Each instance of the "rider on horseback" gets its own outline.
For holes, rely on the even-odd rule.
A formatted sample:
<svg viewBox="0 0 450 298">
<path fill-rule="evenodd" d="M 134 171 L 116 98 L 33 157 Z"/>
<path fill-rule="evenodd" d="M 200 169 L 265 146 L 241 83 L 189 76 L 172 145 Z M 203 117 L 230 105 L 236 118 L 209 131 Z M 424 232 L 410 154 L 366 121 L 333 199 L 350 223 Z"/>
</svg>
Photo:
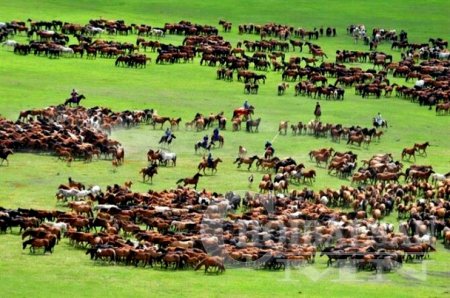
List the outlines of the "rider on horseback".
<svg viewBox="0 0 450 298">
<path fill-rule="evenodd" d="M 165 136 L 167 142 L 168 141 L 172 138 L 172 133 L 169 127 L 168 127 L 165 132 Z"/>
<path fill-rule="evenodd" d="M 272 155 L 274 154 L 275 150 L 272 145 L 271 143 L 272 142 L 266 141 L 265 146 L 265 153 L 267 153 L 267 151 L 271 151 Z"/>
<path fill-rule="evenodd" d="M 250 106 L 247 100 L 246 99 L 243 105 L 243 107 L 246 111 L 247 110 L 251 107 Z"/>
<path fill-rule="evenodd" d="M 381 115 L 379 111 L 378 113 L 375 117 L 375 122 L 380 126 L 382 126 L 383 122 L 382 116 Z"/>
<path fill-rule="evenodd" d="M 211 142 L 218 141 L 219 139 L 219 129 L 217 128 L 216 127 L 213 131 L 213 136 L 212 134 Z"/>
<path fill-rule="evenodd" d="M 208 155 L 207 160 L 207 164 L 209 168 L 213 168 L 213 160 L 211 152 L 209 152 Z"/>
<path fill-rule="evenodd" d="M 73 89 L 71 93 L 71 98 L 75 100 L 77 99 L 78 93 L 76 90 L 77 89 Z"/>
<path fill-rule="evenodd" d="M 203 138 L 203 140 L 201 144 L 202 147 L 207 148 L 208 146 L 208 135 L 205 135 Z"/>
</svg>

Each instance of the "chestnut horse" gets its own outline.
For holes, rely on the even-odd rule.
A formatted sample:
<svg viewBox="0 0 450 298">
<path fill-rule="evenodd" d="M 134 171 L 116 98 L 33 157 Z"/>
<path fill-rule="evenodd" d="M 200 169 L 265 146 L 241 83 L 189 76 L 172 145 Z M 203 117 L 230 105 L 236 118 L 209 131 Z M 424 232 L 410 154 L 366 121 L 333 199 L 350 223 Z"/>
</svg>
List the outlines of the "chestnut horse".
<svg viewBox="0 0 450 298">
<path fill-rule="evenodd" d="M 406 155 L 408 155 L 408 159 L 409 161 L 412 155 L 414 158 L 414 160 L 416 160 L 415 153 L 417 149 L 415 145 L 414 147 L 410 148 L 404 148 L 401 154 L 402 161 L 404 159 Z"/>
<path fill-rule="evenodd" d="M 238 108 L 233 111 L 232 119 L 236 118 L 237 117 L 244 116 L 247 118 L 251 117 L 251 116 L 254 112 L 254 108 L 251 104 L 248 109 L 246 109 L 242 107 Z"/>
<path fill-rule="evenodd" d="M 202 174 L 198 173 L 197 173 L 192 177 L 182 178 L 177 181 L 176 184 L 178 184 L 182 182 L 184 183 L 184 187 L 185 186 L 189 184 L 193 184 L 194 186 L 194 188 L 195 190 L 199 181 L 199 178 L 203 176 Z"/>
<path fill-rule="evenodd" d="M 195 271 L 199 270 L 202 266 L 205 266 L 205 274 L 207 273 L 209 268 L 210 268 L 215 271 L 217 274 L 222 273 L 225 271 L 224 263 L 222 258 L 217 256 L 208 256 L 200 262 L 195 268 Z M 210 271 L 213 272 L 215 272 L 214 271 Z"/>
<path fill-rule="evenodd" d="M 259 157 L 256 155 L 255 155 L 251 157 L 237 157 L 233 164 L 238 163 L 238 168 L 240 167 L 242 163 L 250 165 L 248 167 L 248 169 L 249 171 L 252 165 L 255 160 L 259 160 Z"/>
<path fill-rule="evenodd" d="M 426 150 L 427 147 L 430 146 L 429 142 L 426 142 L 421 144 L 419 143 L 415 143 L 414 146 L 415 150 L 416 148 L 417 153 L 421 154 L 425 156 L 427 155 Z"/>
<path fill-rule="evenodd" d="M 211 166 L 206 159 L 204 159 L 199 163 L 198 168 L 199 172 L 201 170 L 203 170 L 204 175 L 205 174 L 205 170 L 206 168 L 210 168 L 212 173 L 217 172 L 217 167 L 218 163 L 222 162 L 223 161 L 219 158 L 215 158 L 217 159 L 213 160 Z"/>
</svg>

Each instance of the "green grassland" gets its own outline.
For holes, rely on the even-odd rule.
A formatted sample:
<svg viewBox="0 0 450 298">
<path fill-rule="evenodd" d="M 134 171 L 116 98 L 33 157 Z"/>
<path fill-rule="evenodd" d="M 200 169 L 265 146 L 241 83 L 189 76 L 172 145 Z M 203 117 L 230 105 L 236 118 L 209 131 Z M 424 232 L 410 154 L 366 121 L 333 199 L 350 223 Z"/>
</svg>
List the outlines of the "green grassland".
<svg viewBox="0 0 450 298">
<path fill-rule="evenodd" d="M 94 60 L 75 58 L 49 59 L 45 57 L 20 56 L 0 47 L 0 115 L 16 120 L 20 111 L 60 104 L 75 87 L 88 98 L 81 103 L 87 107 L 100 106 L 109 107 L 116 111 L 155 108 L 159 115 L 183 118 L 180 129 L 174 132 L 177 138 L 170 149 L 178 154 L 177 167 L 162 168 L 152 184 L 143 183 L 137 171 L 147 164 L 146 153 L 149 148 L 156 148 L 163 131 L 146 126 L 114 130 L 111 137 L 120 141 L 125 149 L 125 164 L 114 173 L 109 160 L 95 160 L 91 163 L 76 161 L 69 167 L 52 155 L 40 153 L 16 153 L 10 157 L 10 167 L 0 166 L 0 206 L 12 208 L 27 207 L 65 210 L 55 201 L 56 188 L 70 176 L 87 184 L 99 184 L 103 189 L 108 185 L 133 180 L 133 191 L 159 190 L 176 187 L 175 180 L 194 174 L 201 155 L 194 155 L 194 143 L 213 131 L 201 132 L 185 131 L 183 122 L 192 120 L 196 112 L 207 114 L 223 111 L 230 121 L 233 108 L 240 107 L 246 98 L 256 107 L 255 116 L 262 119 L 259 133 L 232 132 L 229 123 L 226 131 L 221 132 L 225 139 L 225 148 L 212 150 L 213 156 L 224 159 L 216 175 L 201 178 L 199 187 L 217 191 L 257 191 L 257 183 L 249 187 L 247 180 L 249 172 L 232 164 L 239 145 L 245 146 L 250 154 L 262 155 L 264 142 L 272 139 L 277 156 L 293 158 L 318 172 L 317 181 L 312 185 L 291 185 L 291 189 L 309 187 L 318 190 L 326 187 L 337 188 L 351 182 L 327 174 L 326 169 L 316 167 L 306 154 L 311 150 L 331 146 L 338 151 L 352 150 L 358 154 L 358 160 L 370 158 L 373 154 L 390 152 L 399 160 L 402 148 L 411 146 L 416 142 L 429 141 L 428 156 L 417 156 L 417 164 L 432 164 L 436 172 L 447 173 L 450 167 L 450 116 L 437 116 L 426 108 L 395 97 L 363 99 L 347 87 L 344 101 L 321 101 L 323 122 L 371 127 L 371 118 L 379 111 L 391 124 L 379 142 L 373 142 L 368 149 L 334 143 L 329 139 L 277 134 L 279 120 L 307 122 L 312 119 L 316 100 L 294 95 L 294 82 L 284 96 L 276 96 L 276 85 L 281 82 L 281 74 L 268 70 L 266 84 L 260 86 L 259 95 L 243 95 L 243 83 L 216 81 L 216 67 L 199 66 L 199 57 L 192 63 L 157 65 L 153 62 L 144 69 L 114 68 L 114 59 L 98 58 Z M 102 265 L 89 260 L 82 249 L 72 248 L 65 239 L 56 247 L 53 255 L 30 255 L 27 250 L 22 251 L 17 229 L 12 234 L 0 235 L 0 292 L 3 297 L 96 297 L 100 296 L 259 297 L 279 296 L 330 297 L 443 297 L 449 294 L 450 261 L 448 252 L 439 243 L 438 251 L 422 264 L 409 264 L 391 274 L 379 275 L 369 272 L 350 273 L 343 269 L 326 269 L 326 258 L 319 258 L 315 265 L 279 272 L 258 271 L 251 269 L 230 269 L 222 276 L 204 276 L 202 272 L 149 269 Z M 335 50 L 369 50 L 362 43 L 356 44 L 344 31 L 349 24 L 365 24 L 369 30 L 374 27 L 407 31 L 411 42 L 427 42 L 429 37 L 449 39 L 450 5 L 447 1 L 428 1 L 424 3 L 412 1 L 253 1 L 111 1 L 34 1 L 1 1 L 0 21 L 35 19 L 49 20 L 56 19 L 84 24 L 93 18 L 124 19 L 126 23 L 147 24 L 158 26 L 184 19 L 195 23 L 217 25 L 220 18 L 233 22 L 232 32 L 221 34 L 234 45 L 241 40 L 259 40 L 258 35 L 237 35 L 237 25 L 243 23 L 261 24 L 273 22 L 308 28 L 336 26 L 338 35 L 334 38 L 319 38 L 318 42 L 333 62 Z M 101 39 L 135 42 L 137 36 L 105 36 Z M 160 42 L 180 44 L 184 36 L 167 36 Z M 385 41 L 377 50 L 390 52 L 390 44 Z M 287 54 L 310 57 L 307 51 Z M 15 36 L 16 41 L 27 42 L 26 36 Z M 391 82 L 406 84 L 403 79 L 390 78 Z M 257 182 L 262 173 L 252 169 Z M 400 58 L 400 51 L 392 52 L 396 61 Z M 352 64 L 367 69 L 370 64 Z M 385 220 L 397 223 L 393 215 Z M 148 51 L 154 62 L 157 54 Z M 405 166 L 414 163 L 405 161 Z"/>
</svg>

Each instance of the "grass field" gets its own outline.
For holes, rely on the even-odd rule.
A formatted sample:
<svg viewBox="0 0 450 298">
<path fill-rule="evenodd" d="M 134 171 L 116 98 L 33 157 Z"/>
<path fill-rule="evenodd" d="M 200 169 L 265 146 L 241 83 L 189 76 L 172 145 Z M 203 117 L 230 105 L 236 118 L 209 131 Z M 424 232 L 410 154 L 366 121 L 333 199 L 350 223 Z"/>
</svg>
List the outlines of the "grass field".
<svg viewBox="0 0 450 298">
<path fill-rule="evenodd" d="M 363 99 L 348 88 L 343 102 L 321 100 L 323 122 L 371 127 L 371 118 L 379 111 L 391 125 L 380 141 L 372 143 L 368 149 L 332 143 L 330 139 L 317 139 L 311 136 L 277 135 L 279 120 L 308 121 L 312 119 L 315 100 L 302 96 L 294 97 L 293 83 L 284 96 L 276 96 L 276 85 L 281 82 L 281 74 L 269 71 L 266 85 L 261 85 L 259 95 L 243 95 L 243 83 L 217 81 L 215 67 L 199 66 L 199 57 L 191 64 L 159 65 L 151 64 L 145 69 L 115 68 L 113 59 L 98 58 L 94 60 L 74 58 L 49 59 L 45 57 L 20 56 L 0 47 L 0 115 L 16 120 L 20 110 L 45 107 L 62 103 L 74 87 L 87 96 L 84 106 L 106 106 L 116 111 L 155 108 L 159 115 L 183 118 L 181 128 L 171 149 L 178 154 L 177 168 L 162 168 L 152 184 L 143 183 L 137 171 L 147 164 L 146 153 L 149 148 L 155 148 L 163 131 L 146 126 L 113 131 L 112 138 L 119 140 L 125 148 L 126 163 L 113 174 L 110 161 L 74 162 L 71 167 L 47 154 L 17 153 L 10 157 L 10 167 L 0 166 L 0 206 L 11 208 L 28 207 L 65 210 L 55 202 L 56 188 L 70 176 L 87 184 L 110 185 L 132 179 L 134 191 L 160 190 L 174 187 L 177 179 L 194 174 L 201 155 L 194 155 L 193 144 L 211 132 L 184 131 L 184 122 L 192 119 L 197 111 L 206 114 L 224 111 L 227 118 L 247 99 L 256 107 L 255 116 L 262 118 L 260 133 L 231 132 L 231 127 L 221 133 L 225 139 L 225 148 L 213 150 L 213 156 L 224 159 L 216 175 L 201 178 L 199 187 L 221 192 L 250 190 L 257 191 L 257 182 L 250 189 L 247 180 L 249 172 L 232 164 L 239 145 L 244 145 L 250 154 L 262 154 L 265 141 L 272 140 L 278 157 L 292 157 L 319 172 L 315 185 L 292 185 L 292 189 L 310 187 L 316 190 L 326 187 L 337 188 L 350 182 L 330 175 L 310 162 L 307 153 L 313 149 L 332 146 L 338 151 L 352 150 L 358 154 L 358 160 L 370 158 L 373 154 L 390 152 L 399 160 L 401 149 L 426 140 L 431 143 L 427 157 L 417 156 L 417 164 L 431 164 L 437 173 L 447 173 L 450 167 L 450 117 L 436 117 L 434 111 L 398 98 Z M 231 269 L 221 276 L 204 276 L 202 272 L 137 269 L 121 266 L 103 266 L 89 260 L 83 250 L 72 248 L 65 239 L 57 246 L 53 255 L 33 255 L 21 250 L 21 241 L 16 229 L 13 234 L 0 235 L 0 271 L 0 292 L 3 297 L 60 297 L 127 296 L 236 297 L 302 296 L 307 297 L 441 297 L 449 295 L 450 260 L 448 252 L 439 244 L 438 251 L 422 264 L 407 265 L 395 272 L 381 276 L 366 272 L 354 273 L 341 269 L 326 269 L 326 260 L 320 257 L 315 265 L 283 272 L 269 272 L 250 269 Z M 411 42 L 427 42 L 429 37 L 449 39 L 450 20 L 448 16 L 450 5 L 447 1 L 427 1 L 426 5 L 398 0 L 369 2 L 349 1 L 219 1 L 193 1 L 181 4 L 177 1 L 90 1 L 1 1 L 0 21 L 35 19 L 51 20 L 56 19 L 84 24 L 93 18 L 124 19 L 126 23 L 144 23 L 157 26 L 186 19 L 195 23 L 217 25 L 219 19 L 227 19 L 233 23 L 232 33 L 220 33 L 234 45 L 240 40 L 258 40 L 259 35 L 237 35 L 237 24 L 276 22 L 311 29 L 322 25 L 336 27 L 338 36 L 334 38 L 319 38 L 318 42 L 333 61 L 335 50 L 369 50 L 361 43 L 355 45 L 345 31 L 347 25 L 363 23 L 367 28 L 380 27 L 407 31 Z M 135 42 L 135 34 L 128 36 L 101 36 L 105 39 Z M 160 42 L 180 44 L 184 36 L 168 36 Z M 390 43 L 379 45 L 379 51 L 390 51 Z M 26 42 L 26 36 L 15 36 L 15 41 Z M 391 81 L 405 84 L 404 80 L 390 77 Z M 400 59 L 400 52 L 393 52 L 394 60 Z M 252 170 L 256 180 L 263 174 Z M 370 64 L 353 64 L 365 68 L 371 68 Z M 396 224 L 395 216 L 385 219 Z M 155 53 L 146 52 L 155 61 Z M 309 56 L 305 51 L 294 55 Z"/>
</svg>

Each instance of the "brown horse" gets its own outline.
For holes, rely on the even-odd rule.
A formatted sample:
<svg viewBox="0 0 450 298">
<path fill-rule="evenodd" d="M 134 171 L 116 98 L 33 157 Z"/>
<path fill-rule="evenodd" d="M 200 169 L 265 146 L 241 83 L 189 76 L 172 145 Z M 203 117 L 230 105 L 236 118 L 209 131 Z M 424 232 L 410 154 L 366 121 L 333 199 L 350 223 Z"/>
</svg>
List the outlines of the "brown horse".
<svg viewBox="0 0 450 298">
<path fill-rule="evenodd" d="M 161 129 L 163 129 L 163 126 L 166 121 L 169 121 L 170 123 L 170 117 L 164 117 L 156 115 L 153 115 L 152 117 L 152 121 L 151 125 L 153 126 L 153 129 L 155 129 L 156 124 L 161 124 Z"/>
<path fill-rule="evenodd" d="M 415 154 L 416 150 L 417 150 L 415 146 L 411 147 L 413 148 L 404 148 L 401 154 L 402 161 L 404 159 L 406 155 L 408 155 L 408 159 L 409 161 L 412 155 L 414 158 L 415 161 L 416 159 Z"/>
<path fill-rule="evenodd" d="M 308 179 L 312 184 L 312 181 L 315 181 L 316 171 L 314 169 L 310 169 L 308 170 L 304 170 L 302 173 L 303 178 L 303 182 L 306 183 L 306 179 Z"/>
<path fill-rule="evenodd" d="M 427 147 L 430 146 L 429 142 L 424 142 L 426 143 L 416 143 L 414 144 L 414 148 L 416 148 L 417 153 L 421 154 L 425 156 L 427 155 L 426 150 Z"/>
<path fill-rule="evenodd" d="M 331 153 L 335 151 L 334 149 L 330 147 L 331 148 L 323 148 L 316 150 L 311 150 L 309 153 L 310 158 L 312 161 L 313 157 L 314 157 L 319 154 L 324 154 L 325 152 L 329 152 L 330 156 L 331 154 Z"/>
<path fill-rule="evenodd" d="M 250 169 L 254 161 L 259 159 L 260 158 L 256 155 L 255 155 L 251 157 L 244 157 L 244 156 L 236 158 L 236 159 L 233 164 L 238 163 L 238 166 L 237 166 L 239 169 L 242 163 L 250 165 L 248 166 L 248 170 Z"/>
<path fill-rule="evenodd" d="M 182 182 L 184 183 L 184 187 L 185 186 L 189 184 L 193 184 L 194 186 L 194 188 L 195 190 L 199 181 L 199 178 L 203 176 L 202 174 L 198 173 L 197 173 L 192 177 L 182 178 L 177 181 L 176 184 L 178 184 Z"/>
<path fill-rule="evenodd" d="M 35 249 L 38 248 L 44 247 L 44 255 L 47 251 L 51 253 L 52 253 L 52 250 L 56 243 L 56 237 L 55 237 L 50 240 L 48 239 L 33 238 L 23 242 L 23 249 L 25 249 L 27 245 L 30 245 L 30 252 L 31 252 L 35 253 Z"/>
<path fill-rule="evenodd" d="M 319 166 L 321 162 L 325 162 L 325 164 L 328 164 L 328 162 L 330 155 L 330 151 L 327 151 L 322 154 L 319 154 L 315 155 L 316 164 Z"/>
<path fill-rule="evenodd" d="M 281 121 L 279 124 L 278 132 L 281 134 L 282 132 L 283 130 L 285 135 L 286 135 L 289 121 Z"/>
<path fill-rule="evenodd" d="M 359 146 L 361 146 L 361 144 L 364 140 L 364 135 L 362 134 L 358 134 L 356 135 L 350 135 L 348 139 L 347 144 L 352 144 L 352 146 L 355 141 L 358 145 Z"/>
<path fill-rule="evenodd" d="M 450 102 L 446 102 L 448 103 L 440 103 L 436 104 L 436 109 L 435 107 L 436 114 L 439 114 L 443 115 L 444 113 L 448 114 L 450 109 Z"/>
<path fill-rule="evenodd" d="M 203 170 L 204 175 L 205 173 L 206 168 L 210 168 L 212 173 L 217 172 L 217 167 L 218 163 L 222 162 L 223 161 L 219 158 L 216 158 L 216 159 L 212 161 L 212 164 L 208 164 L 208 161 L 205 159 L 204 159 L 199 163 L 198 168 L 199 172 L 201 170 Z"/>
<path fill-rule="evenodd" d="M 217 256 L 208 256 L 200 262 L 195 268 L 195 271 L 199 270 L 202 266 L 205 266 L 205 274 L 209 272 L 207 271 L 211 268 L 212 269 L 211 273 L 212 272 L 218 273 L 216 274 L 223 273 L 225 270 L 224 263 L 222 258 Z"/>
<path fill-rule="evenodd" d="M 182 119 L 180 118 L 174 119 L 176 118 L 173 118 L 169 120 L 171 126 L 171 130 L 172 130 L 176 129 L 174 128 L 179 129 L 179 125 Z"/>
</svg>

